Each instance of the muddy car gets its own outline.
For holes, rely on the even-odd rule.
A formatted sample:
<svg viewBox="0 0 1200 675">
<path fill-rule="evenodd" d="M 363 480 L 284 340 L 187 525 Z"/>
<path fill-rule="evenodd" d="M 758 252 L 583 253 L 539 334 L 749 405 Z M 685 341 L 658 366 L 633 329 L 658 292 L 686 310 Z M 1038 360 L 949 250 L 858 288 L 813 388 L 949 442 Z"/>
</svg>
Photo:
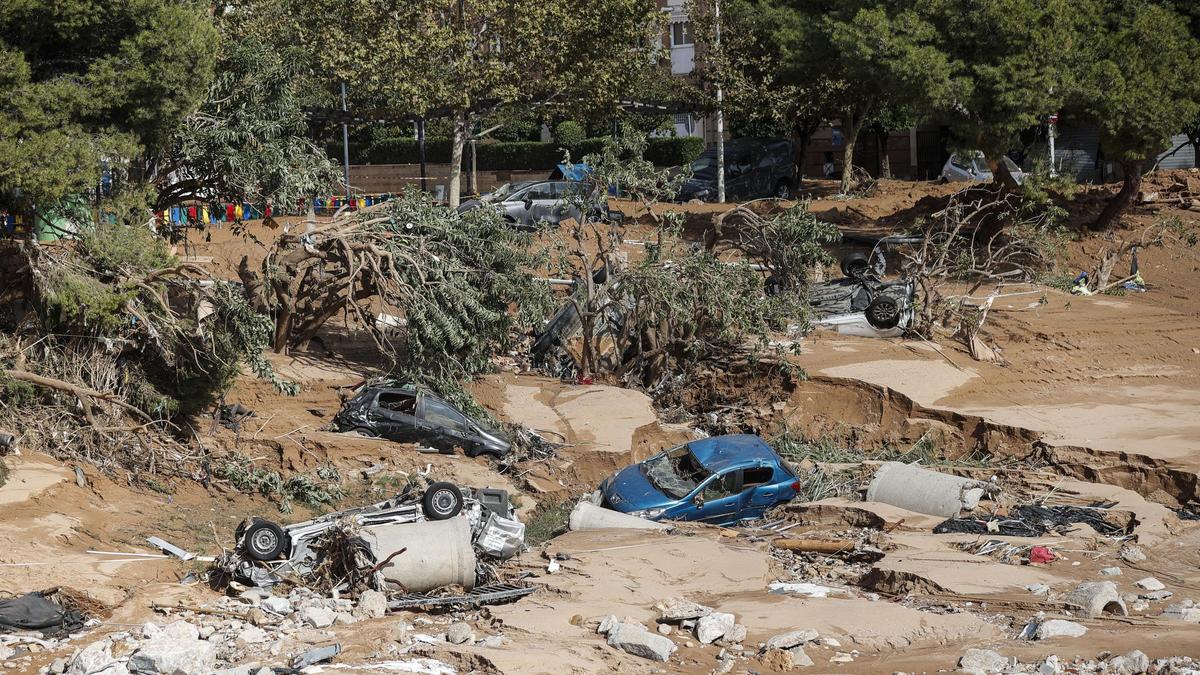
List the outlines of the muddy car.
<svg viewBox="0 0 1200 675">
<path fill-rule="evenodd" d="M 333 421 L 336 430 L 403 443 L 413 443 L 434 448 L 448 455 L 460 447 L 468 457 L 487 455 L 501 460 L 510 450 L 510 441 L 502 433 L 477 420 L 471 418 L 453 406 L 428 392 L 410 385 L 364 386 L 345 403 Z"/>
<path fill-rule="evenodd" d="M 877 251 L 870 254 L 857 252 L 845 256 L 840 264 L 844 278 L 812 284 L 809 290 L 809 302 L 816 316 L 814 324 L 834 329 L 841 333 L 883 337 L 899 335 L 913 322 L 915 286 L 911 280 L 885 281 L 883 277 L 882 254 Z M 871 257 L 875 256 L 876 264 L 872 266 Z"/>
</svg>

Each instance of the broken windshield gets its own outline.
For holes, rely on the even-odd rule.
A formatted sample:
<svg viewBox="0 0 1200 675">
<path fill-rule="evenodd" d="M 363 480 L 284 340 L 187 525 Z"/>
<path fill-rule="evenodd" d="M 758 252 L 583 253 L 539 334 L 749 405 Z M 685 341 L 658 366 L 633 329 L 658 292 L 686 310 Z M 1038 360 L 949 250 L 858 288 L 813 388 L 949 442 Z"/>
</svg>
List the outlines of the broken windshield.
<svg viewBox="0 0 1200 675">
<path fill-rule="evenodd" d="M 675 499 L 682 499 L 692 492 L 710 473 L 696 459 L 686 444 L 645 461 L 641 466 L 646 477 L 656 489 Z"/>
</svg>

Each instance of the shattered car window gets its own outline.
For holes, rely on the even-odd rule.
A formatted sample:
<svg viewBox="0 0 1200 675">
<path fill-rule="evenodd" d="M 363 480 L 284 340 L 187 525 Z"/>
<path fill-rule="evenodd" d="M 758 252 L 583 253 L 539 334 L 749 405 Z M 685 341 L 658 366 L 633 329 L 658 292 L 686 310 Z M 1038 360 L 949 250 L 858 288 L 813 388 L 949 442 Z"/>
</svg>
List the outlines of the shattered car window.
<svg viewBox="0 0 1200 675">
<path fill-rule="evenodd" d="M 710 472 L 699 463 L 686 444 L 646 461 L 642 465 L 645 475 L 655 488 L 675 499 L 684 498 L 709 476 Z"/>
<path fill-rule="evenodd" d="M 416 401 L 416 395 L 392 392 L 381 392 L 377 399 L 379 407 L 399 413 L 410 415 L 415 415 Z"/>
<path fill-rule="evenodd" d="M 427 397 L 425 401 L 425 419 L 430 422 L 446 427 L 463 430 L 467 428 L 468 424 L 467 419 L 461 414 L 447 405 L 435 399 Z"/>
</svg>

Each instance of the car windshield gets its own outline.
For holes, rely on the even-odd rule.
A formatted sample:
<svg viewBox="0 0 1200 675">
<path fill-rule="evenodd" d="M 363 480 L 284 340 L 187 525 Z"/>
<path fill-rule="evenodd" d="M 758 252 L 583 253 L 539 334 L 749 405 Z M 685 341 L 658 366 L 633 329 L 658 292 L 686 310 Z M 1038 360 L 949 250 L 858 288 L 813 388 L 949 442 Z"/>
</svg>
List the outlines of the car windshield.
<svg viewBox="0 0 1200 675">
<path fill-rule="evenodd" d="M 530 182 L 517 182 L 515 183 L 506 183 L 497 188 L 492 192 L 481 197 L 481 201 L 490 202 L 501 201 L 521 189 L 531 184 Z"/>
<path fill-rule="evenodd" d="M 646 477 L 656 489 L 675 499 L 683 499 L 711 474 L 703 467 L 691 452 L 687 445 L 682 445 L 643 462 L 641 466 Z"/>
</svg>

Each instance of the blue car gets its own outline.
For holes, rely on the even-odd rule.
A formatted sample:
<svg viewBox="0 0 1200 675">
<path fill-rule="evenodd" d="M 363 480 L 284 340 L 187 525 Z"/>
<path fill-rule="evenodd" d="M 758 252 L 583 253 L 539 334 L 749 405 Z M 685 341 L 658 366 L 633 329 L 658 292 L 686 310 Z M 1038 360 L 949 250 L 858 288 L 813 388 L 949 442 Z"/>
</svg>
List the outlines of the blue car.
<svg viewBox="0 0 1200 675">
<path fill-rule="evenodd" d="M 762 439 L 754 435 L 729 435 L 693 441 L 666 451 L 635 465 L 628 466 L 600 483 L 599 506 L 653 520 L 685 520 L 727 525 L 744 520 L 762 517 L 767 509 L 792 499 L 798 494 L 800 483 L 795 473 Z"/>
</svg>

